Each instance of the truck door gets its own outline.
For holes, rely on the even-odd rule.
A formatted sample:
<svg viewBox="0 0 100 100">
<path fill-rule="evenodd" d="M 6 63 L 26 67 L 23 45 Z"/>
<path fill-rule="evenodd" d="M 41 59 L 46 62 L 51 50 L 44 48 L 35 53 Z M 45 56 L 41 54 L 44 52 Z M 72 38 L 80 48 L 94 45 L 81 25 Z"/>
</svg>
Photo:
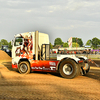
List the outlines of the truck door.
<svg viewBox="0 0 100 100">
<path fill-rule="evenodd" d="M 14 58 L 20 55 L 21 52 L 20 51 L 23 46 L 23 38 L 21 37 L 16 37 L 14 43 L 13 41 L 12 54 L 12 58 Z"/>
</svg>

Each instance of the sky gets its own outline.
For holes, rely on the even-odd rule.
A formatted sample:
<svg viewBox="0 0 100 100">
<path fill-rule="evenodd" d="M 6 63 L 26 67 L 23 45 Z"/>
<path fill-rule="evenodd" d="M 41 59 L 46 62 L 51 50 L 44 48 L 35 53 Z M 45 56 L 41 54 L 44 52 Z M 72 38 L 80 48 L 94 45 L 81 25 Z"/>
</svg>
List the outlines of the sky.
<svg viewBox="0 0 100 100">
<path fill-rule="evenodd" d="M 0 40 L 3 39 L 5 39 L 10 42 L 14 37 L 15 34 L 34 31 L 38 30 L 40 32 L 46 33 L 49 35 L 50 41 L 53 45 L 56 38 L 61 38 L 63 42 L 67 42 L 70 37 L 74 37 L 81 38 L 84 44 L 90 39 L 92 39 L 96 36 L 99 40 L 100 38 L 100 0 L 0 0 Z"/>
</svg>

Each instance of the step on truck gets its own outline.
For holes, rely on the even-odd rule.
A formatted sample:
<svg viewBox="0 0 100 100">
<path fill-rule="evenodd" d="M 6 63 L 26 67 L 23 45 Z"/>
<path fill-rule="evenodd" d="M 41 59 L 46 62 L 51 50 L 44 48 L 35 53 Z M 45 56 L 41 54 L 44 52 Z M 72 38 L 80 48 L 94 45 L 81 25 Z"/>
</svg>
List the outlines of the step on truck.
<svg viewBox="0 0 100 100">
<path fill-rule="evenodd" d="M 14 40 L 12 40 L 12 68 L 16 69 L 22 74 L 27 74 L 31 72 L 32 71 L 51 72 L 59 72 L 62 77 L 69 79 L 71 79 L 81 74 L 84 75 L 85 75 L 89 72 L 90 66 L 88 62 L 88 61 L 87 57 L 83 56 L 78 57 L 74 55 L 62 54 L 57 54 L 57 59 L 55 60 L 50 59 L 50 53 L 49 38 L 48 34 L 42 33 L 38 31 L 34 31 L 36 32 L 30 32 L 22 33 L 15 35 Z"/>
</svg>

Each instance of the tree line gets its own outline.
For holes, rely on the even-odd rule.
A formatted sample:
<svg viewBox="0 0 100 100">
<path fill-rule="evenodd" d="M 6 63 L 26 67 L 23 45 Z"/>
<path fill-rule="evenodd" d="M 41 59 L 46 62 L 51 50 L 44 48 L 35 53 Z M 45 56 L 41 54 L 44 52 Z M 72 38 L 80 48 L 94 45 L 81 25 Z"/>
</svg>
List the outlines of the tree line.
<svg viewBox="0 0 100 100">
<path fill-rule="evenodd" d="M 85 45 L 88 46 L 89 46 L 94 49 L 98 49 L 99 46 L 100 48 L 100 39 L 99 39 L 95 37 L 92 39 L 87 41 Z M 58 45 L 62 45 L 64 47 L 69 47 L 68 42 L 69 41 L 63 42 L 61 38 L 57 38 L 54 40 L 54 44 L 53 46 L 50 42 L 50 46 L 51 50 L 54 46 Z M 83 47 L 84 46 L 83 42 L 81 38 L 73 37 L 72 40 L 72 47 Z"/>
<path fill-rule="evenodd" d="M 94 38 L 90 40 L 90 39 L 87 41 L 85 45 L 87 45 L 94 49 L 98 49 L 96 48 L 100 47 L 100 39 L 99 39 L 95 37 Z M 50 47 L 51 49 L 57 45 L 62 45 L 64 47 L 69 47 L 68 42 L 69 41 L 63 42 L 61 38 L 56 38 L 54 41 L 54 45 L 50 43 Z M 83 42 L 81 38 L 73 37 L 72 40 L 72 47 L 83 47 Z M 11 41 L 9 43 L 7 40 L 3 39 L 1 39 L 0 44 L 0 49 L 2 45 L 9 45 L 7 46 L 11 49 L 12 48 Z"/>
</svg>

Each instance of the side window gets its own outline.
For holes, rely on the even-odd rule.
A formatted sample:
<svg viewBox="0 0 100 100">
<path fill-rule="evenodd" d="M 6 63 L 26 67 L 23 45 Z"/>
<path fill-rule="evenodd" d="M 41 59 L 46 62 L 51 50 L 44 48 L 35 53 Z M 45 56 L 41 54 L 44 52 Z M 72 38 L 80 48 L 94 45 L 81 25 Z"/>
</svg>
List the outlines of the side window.
<svg viewBox="0 0 100 100">
<path fill-rule="evenodd" d="M 18 46 L 22 45 L 23 41 L 23 38 L 21 37 L 17 37 L 15 40 L 14 46 Z"/>
</svg>

